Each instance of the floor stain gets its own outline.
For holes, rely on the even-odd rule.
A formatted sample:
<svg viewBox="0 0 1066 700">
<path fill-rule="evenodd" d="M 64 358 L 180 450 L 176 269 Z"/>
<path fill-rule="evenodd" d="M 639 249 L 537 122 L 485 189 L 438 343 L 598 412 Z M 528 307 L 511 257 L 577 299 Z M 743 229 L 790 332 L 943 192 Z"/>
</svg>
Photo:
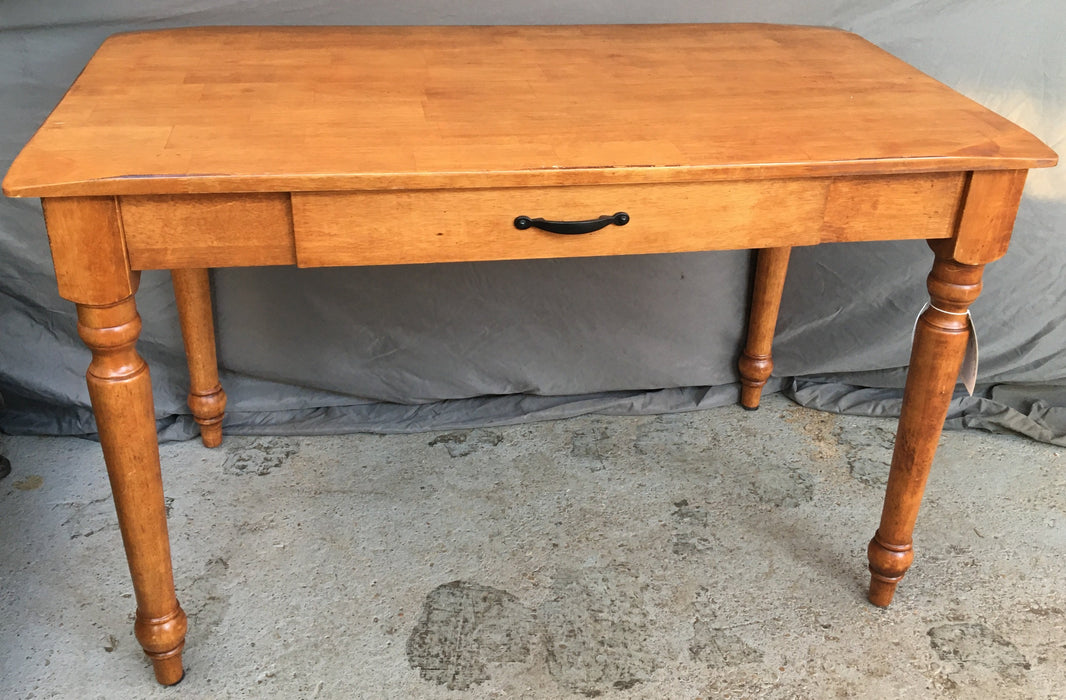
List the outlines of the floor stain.
<svg viewBox="0 0 1066 700">
<path fill-rule="evenodd" d="M 699 506 L 691 506 L 687 499 L 681 499 L 673 503 L 675 510 L 672 514 L 676 519 L 682 522 L 703 526 L 708 525 L 708 513 Z"/>
<path fill-rule="evenodd" d="M 488 663 L 519 662 L 529 659 L 535 636 L 534 614 L 513 595 L 506 591 L 466 581 L 454 581 L 437 587 L 426 597 L 421 616 L 408 639 L 406 650 L 410 666 L 419 670 L 421 677 L 445 686 L 452 690 L 465 690 L 488 679 Z"/>
<path fill-rule="evenodd" d="M 409 666 L 418 670 L 422 678 L 456 690 L 465 690 L 490 678 L 489 664 L 512 662 L 546 663 L 548 673 L 563 689 L 594 698 L 612 689 L 630 689 L 646 680 L 657 669 L 657 659 L 647 647 L 648 614 L 644 604 L 642 581 L 622 565 L 561 571 L 555 576 L 548 597 L 533 611 L 509 592 L 467 581 L 454 581 L 437 587 L 426 596 L 421 616 L 406 642 Z"/>
<path fill-rule="evenodd" d="M 693 533 L 678 532 L 673 535 L 671 550 L 673 554 L 683 557 L 702 553 L 713 549 L 714 543 L 710 538 Z"/>
<path fill-rule="evenodd" d="M 771 466 L 759 470 L 751 477 L 750 492 L 762 503 L 776 507 L 793 508 L 813 500 L 815 481 L 810 473 L 794 467 L 775 467 Z"/>
<path fill-rule="evenodd" d="M 801 407 L 794 407 L 783 416 L 787 422 L 798 425 L 801 429 L 810 439 L 814 460 L 832 462 L 840 457 L 840 446 L 835 434 L 838 417 L 834 414 Z"/>
<path fill-rule="evenodd" d="M 195 626 L 203 636 L 209 635 L 221 622 L 229 605 L 229 595 L 225 593 L 222 584 L 228 574 L 228 560 L 220 555 L 207 561 L 202 572 L 195 577 L 183 590 L 183 599 L 192 603 L 186 610 L 191 625 Z"/>
<path fill-rule="evenodd" d="M 40 488 L 43 484 L 43 477 L 36 475 L 31 475 L 14 482 L 14 487 L 19 490 L 24 491 L 34 490 Z"/>
<path fill-rule="evenodd" d="M 610 689 L 629 689 L 647 679 L 657 668 L 657 659 L 647 647 L 648 614 L 645 607 L 642 581 L 625 566 L 618 565 L 559 572 L 553 583 L 550 594 L 538 611 L 543 622 L 549 674 L 563 687 L 589 697 L 596 697 Z"/>
<path fill-rule="evenodd" d="M 707 536 L 705 529 L 708 524 L 708 513 L 699 506 L 691 506 L 687 499 L 681 499 L 672 503 L 675 509 L 671 514 L 680 526 L 692 528 L 692 531 L 678 530 L 674 532 L 672 542 L 672 554 L 683 557 L 697 554 L 713 549 L 714 543 L 711 538 Z"/>
<path fill-rule="evenodd" d="M 853 428 L 838 428 L 836 432 L 837 439 L 843 451 L 851 476 L 865 485 L 881 488 L 887 485 L 888 476 L 895 439 L 894 431 L 882 426 L 873 425 L 857 429 Z"/>
<path fill-rule="evenodd" d="M 982 623 L 951 623 L 931 628 L 928 632 L 931 646 L 941 661 L 946 664 L 941 671 L 954 684 L 968 684 L 969 678 L 977 677 L 990 671 L 999 675 L 1002 679 L 1015 682 L 1023 680 L 1026 672 L 1030 670 L 1030 664 L 1014 644 Z"/>
<path fill-rule="evenodd" d="M 70 502 L 58 503 L 53 507 L 69 509 L 70 513 L 60 526 L 70 531 L 69 539 L 86 538 L 103 531 L 112 531 L 118 529 L 118 522 L 111 495 L 103 497 L 82 502 Z M 164 497 L 164 512 L 168 518 L 171 514 L 174 501 L 174 497 Z"/>
<path fill-rule="evenodd" d="M 264 476 L 281 467 L 293 456 L 299 452 L 299 447 L 296 442 L 283 438 L 257 438 L 249 443 L 237 445 L 231 449 L 223 464 L 223 470 L 228 473 L 239 476 L 248 475 Z"/>
<path fill-rule="evenodd" d="M 439 435 L 428 443 L 430 447 L 439 445 L 444 446 L 451 458 L 457 458 L 467 456 L 486 447 L 495 447 L 502 443 L 504 437 L 499 433 L 481 429 L 466 430 L 450 432 Z"/>
<path fill-rule="evenodd" d="M 586 430 L 575 431 L 570 438 L 571 455 L 576 458 L 586 463 L 589 469 L 594 472 L 601 471 L 606 468 L 607 464 L 617 458 L 617 448 L 612 440 L 609 431 L 604 427 L 591 426 Z"/>
<path fill-rule="evenodd" d="M 713 627 L 710 622 L 697 619 L 693 626 L 694 633 L 689 648 L 691 657 L 713 668 L 720 668 L 749 663 L 762 662 L 763 653 L 749 645 L 739 637 L 727 631 Z"/>
<path fill-rule="evenodd" d="M 710 433 L 701 433 L 699 442 L 678 438 L 692 427 L 692 415 L 683 413 L 659 415 L 636 426 L 632 449 L 638 455 L 649 456 L 660 462 L 672 462 L 690 459 L 705 459 L 704 454 L 714 454 L 721 444 L 716 434 Z"/>
<path fill-rule="evenodd" d="M 89 537 L 100 531 L 118 529 L 118 523 L 110 495 L 83 502 L 74 502 L 58 504 L 72 511 L 69 516 L 60 525 L 70 531 L 70 539 L 75 539 L 81 537 Z"/>
</svg>

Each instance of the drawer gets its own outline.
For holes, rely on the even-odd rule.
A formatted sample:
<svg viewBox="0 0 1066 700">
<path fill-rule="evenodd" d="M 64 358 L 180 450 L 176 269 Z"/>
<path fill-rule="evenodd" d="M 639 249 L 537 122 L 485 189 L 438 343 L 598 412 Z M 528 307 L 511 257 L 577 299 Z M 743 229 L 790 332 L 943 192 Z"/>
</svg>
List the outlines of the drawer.
<svg viewBox="0 0 1066 700">
<path fill-rule="evenodd" d="M 783 245 L 796 239 L 796 220 L 820 221 L 828 184 L 826 180 L 583 186 L 386 192 L 292 193 L 297 262 L 298 266 L 363 265 L 617 255 L 750 247 L 751 240 L 766 245 Z M 567 235 L 514 227 L 515 218 L 521 215 L 552 220 L 588 220 L 622 211 L 631 217 L 625 226 L 610 225 L 591 234 Z M 775 204 L 783 198 L 791 202 L 787 210 Z"/>
<path fill-rule="evenodd" d="M 951 237 L 964 177 L 962 173 L 891 176 L 653 184 L 447 190 L 427 190 L 291 193 L 297 265 L 305 267 L 573 257 L 736 249 L 815 244 L 827 240 L 876 240 Z M 588 220 L 623 211 L 631 218 L 625 226 L 610 225 L 594 233 L 567 235 L 514 227 L 514 219 L 519 215 L 555 220 Z"/>
</svg>

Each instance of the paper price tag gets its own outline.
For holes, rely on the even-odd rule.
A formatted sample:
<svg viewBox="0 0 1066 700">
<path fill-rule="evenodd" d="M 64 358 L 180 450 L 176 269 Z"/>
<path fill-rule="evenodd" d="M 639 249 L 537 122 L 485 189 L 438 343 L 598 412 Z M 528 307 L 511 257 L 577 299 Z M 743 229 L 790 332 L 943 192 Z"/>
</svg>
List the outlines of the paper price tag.
<svg viewBox="0 0 1066 700">
<path fill-rule="evenodd" d="M 966 388 L 970 396 L 973 396 L 976 384 L 978 367 L 978 346 L 976 330 L 974 324 L 971 313 L 967 312 L 969 328 L 969 335 L 966 349 L 960 373 L 962 382 Z"/>
<path fill-rule="evenodd" d="M 966 348 L 960 371 L 960 380 L 972 397 L 976 386 L 979 354 L 976 330 L 971 314 L 968 310 L 966 313 L 969 330 L 969 334 Z M 916 331 L 918 321 L 925 310 L 929 308 L 932 304 L 926 303 L 916 317 L 912 331 L 912 338 Z"/>
</svg>

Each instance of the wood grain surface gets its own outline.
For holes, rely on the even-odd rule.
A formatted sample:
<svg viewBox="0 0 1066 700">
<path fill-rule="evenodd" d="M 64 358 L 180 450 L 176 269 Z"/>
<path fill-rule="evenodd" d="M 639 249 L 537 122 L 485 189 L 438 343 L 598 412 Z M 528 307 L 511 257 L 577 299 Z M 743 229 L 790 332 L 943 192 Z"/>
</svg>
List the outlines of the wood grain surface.
<svg viewBox="0 0 1066 700">
<path fill-rule="evenodd" d="M 297 264 L 303 267 L 600 256 L 811 245 L 826 241 L 948 238 L 952 236 L 965 177 L 959 172 L 906 175 L 649 184 L 412 191 L 292 193 L 291 198 Z M 625 210 L 630 223 L 582 235 L 563 235 L 533 229 L 517 230 L 512 222 L 520 214 L 552 220 L 587 220 Z"/>
<path fill-rule="evenodd" d="M 59 105 L 11 167 L 2 188 L 10 196 L 43 196 L 493 187 L 653 182 L 1040 167 L 1055 164 L 1056 155 L 1032 135 L 851 33 L 828 28 L 764 25 L 610 25 L 530 27 L 216 27 L 119 34 L 106 40 Z"/>
</svg>

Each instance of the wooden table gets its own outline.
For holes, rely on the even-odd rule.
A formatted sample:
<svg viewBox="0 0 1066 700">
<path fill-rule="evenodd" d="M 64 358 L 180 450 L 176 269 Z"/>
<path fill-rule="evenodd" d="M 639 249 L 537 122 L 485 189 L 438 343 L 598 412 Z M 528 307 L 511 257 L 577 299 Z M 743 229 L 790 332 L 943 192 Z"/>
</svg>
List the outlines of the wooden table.
<svg viewBox="0 0 1066 700">
<path fill-rule="evenodd" d="M 872 603 L 885 606 L 912 560 L 912 529 L 969 334 L 967 309 L 980 292 L 982 267 L 1005 253 L 1028 168 L 1054 166 L 1057 156 L 1035 137 L 854 35 L 834 29 L 760 25 L 668 25 L 660 26 L 339 28 L 209 28 L 121 34 L 107 40 L 12 166 L 2 186 L 7 196 L 41 196 L 60 294 L 77 305 L 80 335 L 93 353 L 87 377 L 137 600 L 136 633 L 163 685 L 181 680 L 186 618 L 175 597 L 148 368 L 135 349 L 141 325 L 134 300 L 140 269 L 171 269 L 190 368 L 190 405 L 209 448 L 220 444 L 225 395 L 218 380 L 207 268 L 291 264 L 308 267 L 616 255 L 749 248 L 759 250 L 748 341 L 740 362 L 743 407 L 755 408 L 772 367 L 771 346 L 790 247 L 832 241 L 926 239 L 934 253 L 929 306 L 919 318 L 881 523 L 869 546 Z"/>
</svg>

